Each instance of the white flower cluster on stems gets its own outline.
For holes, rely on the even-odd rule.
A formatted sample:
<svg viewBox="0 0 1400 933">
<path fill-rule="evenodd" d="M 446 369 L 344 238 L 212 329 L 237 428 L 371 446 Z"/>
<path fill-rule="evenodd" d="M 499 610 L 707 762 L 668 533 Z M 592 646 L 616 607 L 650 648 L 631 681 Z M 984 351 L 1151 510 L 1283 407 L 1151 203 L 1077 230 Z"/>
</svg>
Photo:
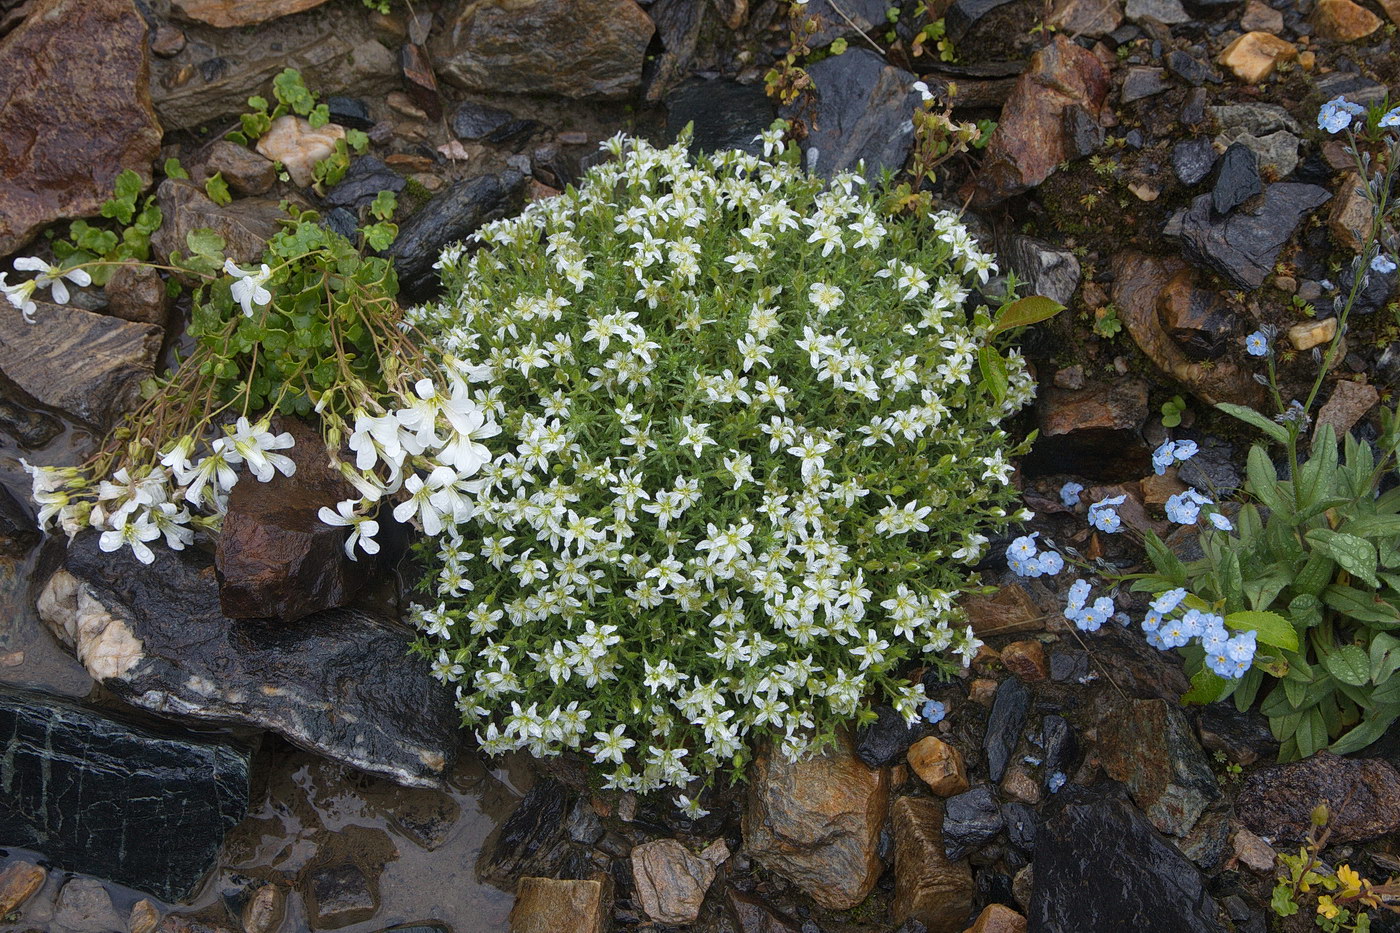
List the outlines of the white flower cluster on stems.
<svg viewBox="0 0 1400 933">
<path fill-rule="evenodd" d="M 590 171 L 580 186 L 481 229 L 474 244 L 449 247 L 437 263 L 448 289 L 442 302 L 409 309 L 409 321 L 474 375 L 474 401 L 502 432 L 495 459 L 477 464 L 471 525 L 460 525 L 435 473 L 421 479 L 403 510 L 417 509 L 425 531 L 440 524 L 432 598 L 411 612 L 436 676 L 456 686 L 459 709 L 488 754 L 523 748 L 540 757 L 577 749 L 605 768 L 606 786 L 637 791 L 686 786 L 724 767 L 742 767 L 752 740 L 769 736 L 792 758 L 879 696 L 913 722 L 926 700 L 922 683 L 894 675 L 897 667 L 966 665 L 980 645 L 954 602 L 967 570 L 985 551 L 985 530 L 1012 519 L 1008 438 L 998 423 L 1033 397 L 1033 382 L 1018 354 L 1003 355 L 1011 376 L 1008 397 L 996 402 L 977 377 L 978 353 L 989 346 L 990 316 L 964 304 L 996 267 L 951 212 L 920 223 L 883 217 L 862 178 L 846 173 L 826 185 L 803 174 L 775 130 L 762 136 L 764 156 L 734 151 L 692 158 L 682 142 L 665 150 L 618 136 L 604 145 L 616 159 Z M 399 421 L 382 437 L 367 423 L 358 448 L 371 457 L 404 436 Z"/>
</svg>

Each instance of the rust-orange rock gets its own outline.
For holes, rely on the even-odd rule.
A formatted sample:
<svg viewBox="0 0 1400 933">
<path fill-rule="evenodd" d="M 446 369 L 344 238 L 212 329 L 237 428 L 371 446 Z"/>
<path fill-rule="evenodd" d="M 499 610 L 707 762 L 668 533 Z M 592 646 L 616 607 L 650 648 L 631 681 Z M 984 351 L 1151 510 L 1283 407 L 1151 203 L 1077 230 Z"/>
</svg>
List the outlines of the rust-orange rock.
<svg viewBox="0 0 1400 933">
<path fill-rule="evenodd" d="M 154 159 L 158 156 L 162 133 L 149 94 L 149 60 L 145 42 L 147 26 L 131 0 L 40 0 L 20 26 L 0 41 L 0 169 L 0 256 L 14 252 L 42 228 L 60 219 L 96 214 L 103 202 L 112 196 L 114 178 L 124 169 L 135 170 L 148 185 Z"/>
<path fill-rule="evenodd" d="M 1291 60 L 1298 56 L 1298 49 L 1289 42 L 1265 32 L 1256 31 L 1243 34 L 1222 51 L 1218 60 L 1219 64 L 1228 69 L 1239 79 L 1250 84 L 1257 84 L 1267 79 L 1273 72 L 1279 62 Z"/>
<path fill-rule="evenodd" d="M 1031 640 L 1012 642 L 1001 649 L 1001 662 L 1006 669 L 1023 681 L 1028 683 L 1042 681 L 1048 678 L 1048 665 L 1043 645 L 1039 641 Z"/>
<path fill-rule="evenodd" d="M 1313 23 L 1322 38 L 1345 42 L 1352 42 L 1369 36 L 1381 26 L 1382 20 L 1368 9 L 1350 0 L 1318 0 L 1313 16 Z"/>
<path fill-rule="evenodd" d="M 928 736 L 911 745 L 906 757 L 910 766 L 935 794 L 944 797 L 953 796 L 970 789 L 963 757 L 957 748 L 936 737 Z"/>
<path fill-rule="evenodd" d="M 891 908 L 893 922 L 900 923 L 912 919 L 923 923 L 929 933 L 954 933 L 962 929 L 971 910 L 974 885 L 966 860 L 951 861 L 947 857 L 942 837 L 943 807 L 941 802 L 924 798 L 900 797 L 891 808 L 891 821 L 895 844 L 895 898 Z"/>
<path fill-rule="evenodd" d="M 223 28 L 253 25 L 283 16 L 304 11 L 320 5 L 327 0 L 173 0 L 173 6 L 182 14 L 192 20 Z"/>
</svg>

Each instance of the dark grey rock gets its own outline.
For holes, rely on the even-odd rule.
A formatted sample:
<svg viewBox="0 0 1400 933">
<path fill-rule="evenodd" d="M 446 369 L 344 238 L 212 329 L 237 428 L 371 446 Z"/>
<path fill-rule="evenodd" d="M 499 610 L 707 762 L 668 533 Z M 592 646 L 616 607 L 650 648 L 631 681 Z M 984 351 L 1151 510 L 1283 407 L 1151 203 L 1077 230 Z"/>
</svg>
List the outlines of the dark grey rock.
<svg viewBox="0 0 1400 933">
<path fill-rule="evenodd" d="M 1322 187 L 1290 183 L 1276 183 L 1266 186 L 1259 203 L 1247 210 L 1235 210 L 1223 219 L 1212 213 L 1212 195 L 1199 195 L 1185 212 L 1178 214 L 1183 253 L 1193 264 L 1216 271 L 1231 280 L 1238 287 L 1252 290 L 1258 288 L 1272 271 L 1275 261 L 1299 224 L 1310 212 L 1330 199 L 1332 195 Z"/>
<path fill-rule="evenodd" d="M 1012 0 L 956 0 L 947 10 L 944 17 L 947 34 L 956 43 L 982 18 L 997 8 L 1006 4 Z"/>
<path fill-rule="evenodd" d="M 206 872 L 215 865 L 224 836 L 246 813 L 251 750 L 231 741 L 142 726 L 53 698 L 4 688 L 0 690 L 0 734 L 6 752 L 0 758 L 0 842 L 37 851 L 62 869 L 103 877 L 174 903 L 192 896 Z"/>
<path fill-rule="evenodd" d="M 1105 129 L 1097 118 L 1081 105 L 1070 105 L 1064 111 L 1061 118 L 1062 127 L 1069 151 L 1073 158 L 1086 156 L 1096 151 L 1102 146 L 1106 136 Z"/>
<path fill-rule="evenodd" d="M 1207 82 L 1220 83 L 1221 78 L 1207 63 L 1183 50 L 1173 50 L 1166 55 L 1165 60 L 1167 68 L 1181 79 L 1196 87 L 1201 86 Z"/>
<path fill-rule="evenodd" d="M 1209 175 L 1215 164 L 1216 156 L 1213 145 L 1209 139 L 1203 137 L 1179 142 L 1173 148 L 1171 154 L 1173 169 L 1178 179 L 1184 184 L 1190 186 L 1195 185 Z"/>
<path fill-rule="evenodd" d="M 1230 762 L 1247 765 L 1262 759 L 1271 759 L 1276 755 L 1278 744 L 1269 727 L 1267 719 L 1255 710 L 1239 711 L 1233 703 L 1210 703 L 1201 707 L 1197 719 L 1197 729 L 1206 751 L 1223 753 Z"/>
<path fill-rule="evenodd" d="M 1230 841 L 1233 829 L 1228 808 L 1221 808 L 1204 813 L 1189 834 L 1177 842 L 1178 849 L 1204 872 L 1213 873 L 1220 867 L 1230 850 Z"/>
<path fill-rule="evenodd" d="M 439 786 L 449 769 L 459 743 L 451 694 L 431 676 L 424 662 L 407 654 L 408 631 L 367 613 L 343 608 L 317 613 L 290 625 L 262 620 L 231 620 L 221 612 L 217 585 L 207 556 L 155 547 L 155 562 L 143 566 L 127 553 L 109 554 L 99 550 L 96 532 L 80 535 L 69 547 L 65 570 L 54 575 L 40 599 L 40 612 L 47 624 L 107 689 L 129 704 L 160 713 L 248 725 L 277 732 L 295 744 L 354 767 L 409 786 Z"/>
<path fill-rule="evenodd" d="M 754 154 L 762 153 L 762 143 L 754 141 L 756 136 L 767 129 L 777 117 L 777 110 L 760 85 L 746 86 L 724 79 L 702 80 L 697 79 L 681 86 L 666 97 L 668 138 L 674 140 L 688 124 L 693 124 L 692 151 L 709 152 L 737 149 Z"/>
<path fill-rule="evenodd" d="M 1024 803 L 1018 802 L 1009 802 L 1001 806 L 1003 820 L 1008 837 L 1013 845 L 1027 854 L 1034 853 L 1037 832 L 1039 825 L 1039 816 L 1035 809 Z"/>
<path fill-rule="evenodd" d="M 1217 214 L 1223 215 L 1262 191 L 1263 185 L 1259 172 L 1257 155 L 1246 146 L 1238 142 L 1231 145 L 1221 157 L 1216 169 L 1216 179 L 1211 193 L 1212 207 Z"/>
<path fill-rule="evenodd" d="M 946 854 L 949 859 L 955 861 L 994 838 L 1003 828 L 1003 815 L 996 798 L 988 787 L 978 787 L 946 799 L 942 831 Z"/>
<path fill-rule="evenodd" d="M 319 868 L 310 875 L 306 897 L 313 929 L 332 929 L 370 920 L 378 909 L 379 897 L 376 884 L 353 862 L 344 862 Z"/>
<path fill-rule="evenodd" d="M 1056 772 L 1067 774 L 1071 772 L 1078 753 L 1078 743 L 1072 726 L 1063 716 L 1051 713 L 1043 718 L 1041 728 L 1041 741 L 1043 753 L 1043 766 L 1044 780 L 1048 784 Z"/>
<path fill-rule="evenodd" d="M 1132 22 L 1141 24 L 1145 20 L 1152 20 L 1167 25 L 1173 25 L 1188 22 L 1191 18 L 1189 13 L 1185 10 L 1180 0 L 1126 0 L 1125 17 Z"/>
<path fill-rule="evenodd" d="M 1204 88 L 1193 88 L 1188 94 L 1186 100 L 1183 102 L 1179 117 L 1181 123 L 1186 127 L 1197 128 L 1204 124 L 1208 94 Z"/>
<path fill-rule="evenodd" d="M 1121 101 L 1126 104 L 1162 93 L 1171 88 L 1171 84 L 1162 68 L 1143 66 L 1129 67 L 1124 79 L 1121 91 Z"/>
<path fill-rule="evenodd" d="M 580 796 L 569 812 L 566 823 L 566 831 L 572 840 L 584 845 L 592 845 L 602 837 L 605 831 L 601 821 L 585 796 Z"/>
<path fill-rule="evenodd" d="M 1234 462 L 1234 446 L 1217 437 L 1208 436 L 1198 438 L 1198 453 L 1178 467 L 1178 477 L 1184 482 L 1218 499 L 1232 496 L 1238 490 L 1242 480 Z"/>
<path fill-rule="evenodd" d="M 877 720 L 856 730 L 855 755 L 872 769 L 884 767 L 903 757 L 913 742 L 927 734 L 923 721 L 911 725 L 891 707 L 882 705 L 876 708 Z"/>
<path fill-rule="evenodd" d="M 1030 703 L 1030 691 L 1018 678 L 1008 677 L 999 684 L 987 725 L 983 743 L 991 781 L 1000 781 L 1014 752 L 1024 726 Z"/>
<path fill-rule="evenodd" d="M 321 224 L 327 229 L 355 243 L 359 227 L 359 223 L 357 215 L 342 207 L 336 207 L 328 210 L 322 215 Z"/>
<path fill-rule="evenodd" d="M 1362 286 L 1353 304 L 1353 313 L 1364 315 L 1373 313 L 1386 305 L 1396 290 L 1397 282 L 1400 282 L 1400 270 L 1393 270 L 1387 273 L 1381 273 L 1368 269 Z"/>
<path fill-rule="evenodd" d="M 470 140 L 478 140 L 493 132 L 502 126 L 516 119 L 509 111 L 470 101 L 463 101 L 453 112 L 451 122 L 453 133 L 460 138 Z"/>
<path fill-rule="evenodd" d="M 325 203 L 331 208 L 341 207 L 354 211 L 371 204 L 381 190 L 388 190 L 397 195 L 406 187 L 406 180 L 377 157 L 361 155 L 352 162 L 341 182 L 326 194 Z"/>
<path fill-rule="evenodd" d="M 1000 255 L 1006 264 L 1026 286 L 1022 293 L 1048 296 L 1063 305 L 1069 304 L 1079 283 L 1081 275 L 1080 263 L 1071 251 L 1057 248 L 1045 240 L 1020 234 L 1013 234 L 1002 238 Z"/>
<path fill-rule="evenodd" d="M 842 37 L 854 40 L 862 34 L 872 35 L 887 28 L 886 10 L 891 6 L 886 0 L 809 0 L 805 11 L 806 15 L 816 17 L 820 27 L 808 42 L 814 48 L 821 48 Z"/>
<path fill-rule="evenodd" d="M 1091 663 L 1087 652 L 1074 649 L 1062 651 L 1052 651 L 1050 655 L 1050 671 L 1052 682 L 1059 683 L 1083 682 L 1091 672 Z"/>
<path fill-rule="evenodd" d="M 325 102 L 329 110 L 331 121 L 342 126 L 362 130 L 369 130 L 374 124 L 374 120 L 370 116 L 367 106 L 363 101 L 357 98 L 342 96 L 329 96 Z"/>
<path fill-rule="evenodd" d="M 853 47 L 843 54 L 826 58 L 806 69 L 815 87 L 815 107 L 802 100 L 783 110 L 785 117 L 806 119 L 810 131 L 803 144 L 808 169 L 827 178 L 853 168 L 863 158 L 866 170 L 872 176 L 887 168 L 896 170 L 902 167 L 913 144 L 912 113 L 922 103 L 918 93 L 911 90 L 915 75 L 890 65 L 868 48 Z"/>
<path fill-rule="evenodd" d="M 1342 71 L 1341 70 L 1318 76 L 1313 87 L 1318 97 L 1327 100 L 1344 95 L 1349 101 L 1368 107 L 1384 103 L 1387 96 L 1386 87 L 1354 72 Z"/>
<path fill-rule="evenodd" d="M 1302 841 L 1310 827 L 1310 814 L 1320 804 L 1326 804 L 1330 810 L 1329 837 L 1333 843 L 1361 842 L 1400 830 L 1400 772 L 1380 758 L 1349 759 L 1323 751 L 1305 760 L 1264 767 L 1248 775 L 1235 804 L 1241 821 L 1255 833 L 1282 842 Z"/>
<path fill-rule="evenodd" d="M 566 832 L 568 797 L 565 785 L 551 778 L 543 778 L 529 790 L 499 829 L 494 842 L 483 851 L 477 862 L 477 873 L 483 880 L 512 889 L 516 880 L 524 875 L 554 877 L 556 868 L 564 861 L 570 847 Z"/>
<path fill-rule="evenodd" d="M 1193 730 L 1179 706 L 1159 698 L 1116 703 L 1104 709 L 1098 729 L 1097 749 L 1103 769 L 1111 777 L 1124 783 L 1136 804 L 1141 807 L 1156 828 L 1170 836 L 1185 837 L 1200 817 L 1222 795 L 1210 763 L 1196 739 Z"/>
<path fill-rule="evenodd" d="M 1089 788 L 1068 788 L 1054 798 L 1050 814 L 1037 833 L 1033 870 L 1033 888 L 1027 916 L 1031 933 L 1132 930 L 1147 933 L 1222 933 L 1216 906 L 1206 889 L 1204 877 L 1182 854 L 1158 835 L 1144 817 L 1127 801 L 1118 785 L 1108 783 Z"/>
<path fill-rule="evenodd" d="M 395 267 L 403 291 L 411 298 L 426 296 L 439 287 L 433 268 L 443 247 L 463 240 L 485 223 L 518 211 L 524 197 L 526 176 L 511 170 L 496 175 L 488 175 L 455 183 L 436 196 L 400 225 L 399 235 L 388 252 L 395 259 Z"/>
</svg>

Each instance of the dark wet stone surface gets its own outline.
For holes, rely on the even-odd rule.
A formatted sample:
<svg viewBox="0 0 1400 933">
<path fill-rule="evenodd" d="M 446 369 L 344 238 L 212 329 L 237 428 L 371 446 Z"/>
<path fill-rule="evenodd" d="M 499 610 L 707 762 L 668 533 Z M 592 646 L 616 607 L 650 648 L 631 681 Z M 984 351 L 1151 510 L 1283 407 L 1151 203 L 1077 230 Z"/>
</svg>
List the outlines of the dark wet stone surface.
<svg viewBox="0 0 1400 933">
<path fill-rule="evenodd" d="M 911 725 L 891 707 L 881 706 L 876 709 L 878 720 L 856 731 L 855 753 L 858 758 L 871 768 L 884 767 L 903 757 L 912 743 L 927 733 L 922 722 Z"/>
<path fill-rule="evenodd" d="M 407 183 L 405 179 L 379 159 L 372 156 L 360 156 L 353 161 L 341 182 L 327 193 L 325 203 L 331 207 L 342 207 L 352 211 L 365 207 L 373 202 L 379 191 L 387 190 L 397 194 L 403 191 Z"/>
<path fill-rule="evenodd" d="M 1202 137 L 1177 143 L 1172 150 L 1171 157 L 1174 173 L 1182 183 L 1189 186 L 1197 184 L 1209 175 L 1216 161 L 1216 154 L 1210 139 Z"/>
<path fill-rule="evenodd" d="M 1326 803 L 1332 816 L 1328 824 L 1332 843 L 1362 842 L 1400 829 L 1400 773 L 1383 759 L 1344 759 L 1325 751 L 1305 760 L 1261 768 L 1248 776 L 1236 802 L 1240 820 L 1256 834 L 1280 841 L 1299 841 L 1307 835 L 1311 813 L 1318 804 Z"/>
<path fill-rule="evenodd" d="M 1003 828 L 1003 814 L 991 789 L 984 787 L 978 787 L 946 799 L 942 831 L 947 857 L 955 861 L 994 838 Z"/>
<path fill-rule="evenodd" d="M 1019 740 L 1030 704 L 1030 691 L 1019 679 L 1013 677 L 1002 681 L 998 688 L 987 726 L 984 743 L 989 775 L 993 781 L 999 781 L 1002 777 Z"/>
<path fill-rule="evenodd" d="M 668 138 L 675 139 L 687 124 L 693 124 L 692 150 L 710 152 L 737 149 L 761 155 L 763 143 L 754 141 L 756 136 L 767 129 L 777 116 L 777 110 L 760 86 L 747 86 L 722 79 L 690 81 L 678 88 L 666 97 Z"/>
<path fill-rule="evenodd" d="M 1258 159 L 1254 152 L 1241 143 L 1233 143 L 1222 155 L 1217 166 L 1217 175 L 1212 191 L 1212 207 L 1217 214 L 1224 214 L 1264 190 L 1259 172 Z"/>
<path fill-rule="evenodd" d="M 1193 264 L 1219 272 L 1240 288 L 1257 289 L 1272 271 L 1275 262 L 1297 227 L 1308 214 L 1332 197 L 1327 190 L 1317 186 L 1292 183 L 1277 183 L 1266 186 L 1259 203 L 1252 208 L 1236 210 L 1221 219 L 1212 209 L 1212 195 L 1199 195 L 1179 218 L 1183 254 Z"/>
<path fill-rule="evenodd" d="M 1055 798 L 1051 813 L 1038 832 L 1033 867 L 1033 891 L 1028 911 L 1029 930 L 1044 933 L 1129 930 L 1180 933 L 1221 933 L 1216 906 L 1205 888 L 1205 880 L 1195 866 L 1153 830 L 1147 819 L 1126 800 L 1122 789 L 1110 783 L 1088 788 L 1068 788 Z"/>
<path fill-rule="evenodd" d="M 1035 808 L 1020 802 L 1009 802 L 1001 806 L 1002 817 L 1008 837 L 1012 844 L 1025 853 L 1032 853 L 1035 848 L 1036 837 L 1040 820 Z"/>
<path fill-rule="evenodd" d="M 493 845 L 489 843 L 476 865 L 479 878 L 507 888 L 513 887 L 517 879 L 525 875 L 551 877 L 565 858 L 570 847 L 566 832 L 566 818 L 568 803 L 567 788 L 557 780 L 545 778 L 534 785 L 499 829 Z"/>
<path fill-rule="evenodd" d="M 403 291 L 410 297 L 427 295 L 439 286 L 432 265 L 438 261 L 443 246 L 463 240 L 486 222 L 516 213 L 523 200 L 526 178 L 513 170 L 496 175 L 488 175 L 454 184 L 436 196 L 401 224 L 398 237 L 390 249 Z"/>
<path fill-rule="evenodd" d="M 806 69 L 816 88 L 814 109 L 809 112 L 801 102 L 782 111 L 791 119 L 808 112 L 809 134 L 803 143 L 806 168 L 826 177 L 854 168 L 862 158 L 871 178 L 885 168 L 896 170 L 902 166 L 913 144 L 911 115 L 920 102 L 919 94 L 909 89 L 916 79 L 911 73 L 886 64 L 882 58 L 866 48 L 853 47 L 842 55 L 825 58 Z"/>
<path fill-rule="evenodd" d="M 205 556 L 157 547 L 152 565 L 142 565 L 125 551 L 110 555 L 99 550 L 96 532 L 76 537 L 67 554 L 68 590 L 60 595 L 56 580 L 46 592 L 41 610 L 52 629 L 99 623 L 107 615 L 141 645 L 129 655 L 92 657 L 100 647 L 84 640 L 79 659 L 104 676 L 104 685 L 124 701 L 157 712 L 249 725 L 278 732 L 293 743 L 355 767 L 410 786 L 437 786 L 451 765 L 459 740 L 450 692 L 432 678 L 425 663 L 407 654 L 408 630 L 359 610 L 333 610 L 309 616 L 292 625 L 268 620 L 232 620 L 222 614 L 214 573 Z"/>
<path fill-rule="evenodd" d="M 462 139 L 475 140 L 485 137 L 516 118 L 513 114 L 503 109 L 465 100 L 453 112 L 451 122 L 452 129 L 455 135 Z"/>
<path fill-rule="evenodd" d="M 230 741 L 137 725 L 54 698 L 0 687 L 0 734 L 6 751 L 0 762 L 0 843 L 40 851 L 58 867 L 113 880 L 171 902 L 189 898 L 217 858 L 225 833 L 243 817 L 248 802 L 251 750 Z"/>
</svg>

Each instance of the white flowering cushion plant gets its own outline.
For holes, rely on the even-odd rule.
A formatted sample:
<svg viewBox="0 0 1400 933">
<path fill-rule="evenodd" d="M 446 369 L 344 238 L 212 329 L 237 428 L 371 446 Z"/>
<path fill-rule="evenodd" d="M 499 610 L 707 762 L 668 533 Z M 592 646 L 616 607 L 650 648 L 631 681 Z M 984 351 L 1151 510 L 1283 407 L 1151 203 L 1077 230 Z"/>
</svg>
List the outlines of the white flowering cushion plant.
<svg viewBox="0 0 1400 933">
<path fill-rule="evenodd" d="M 999 424 L 1033 397 L 1033 381 L 1016 351 L 998 352 L 991 339 L 1027 309 L 1008 315 L 967 307 L 971 290 L 997 268 L 953 213 L 891 220 L 861 178 L 847 174 L 825 185 L 801 172 L 776 131 L 764 135 L 766 158 L 733 151 L 706 157 L 618 137 L 605 144 L 617 158 L 590 171 L 580 186 L 481 230 L 476 252 L 453 246 L 440 257 L 445 299 L 407 312 L 411 322 L 474 375 L 475 401 L 503 432 L 488 443 L 495 457 L 479 469 L 472 519 L 426 542 L 435 564 L 425 604 L 413 607 L 418 649 L 456 690 L 464 721 L 491 754 L 523 748 L 540 757 L 577 749 L 604 767 L 606 786 L 639 791 L 685 786 L 726 766 L 741 769 L 753 740 L 769 736 L 795 757 L 880 700 L 914 721 L 925 701 L 923 687 L 896 673 L 914 667 L 966 665 L 980 644 L 954 604 L 993 529 L 1009 522 L 1013 447 Z"/>
</svg>

